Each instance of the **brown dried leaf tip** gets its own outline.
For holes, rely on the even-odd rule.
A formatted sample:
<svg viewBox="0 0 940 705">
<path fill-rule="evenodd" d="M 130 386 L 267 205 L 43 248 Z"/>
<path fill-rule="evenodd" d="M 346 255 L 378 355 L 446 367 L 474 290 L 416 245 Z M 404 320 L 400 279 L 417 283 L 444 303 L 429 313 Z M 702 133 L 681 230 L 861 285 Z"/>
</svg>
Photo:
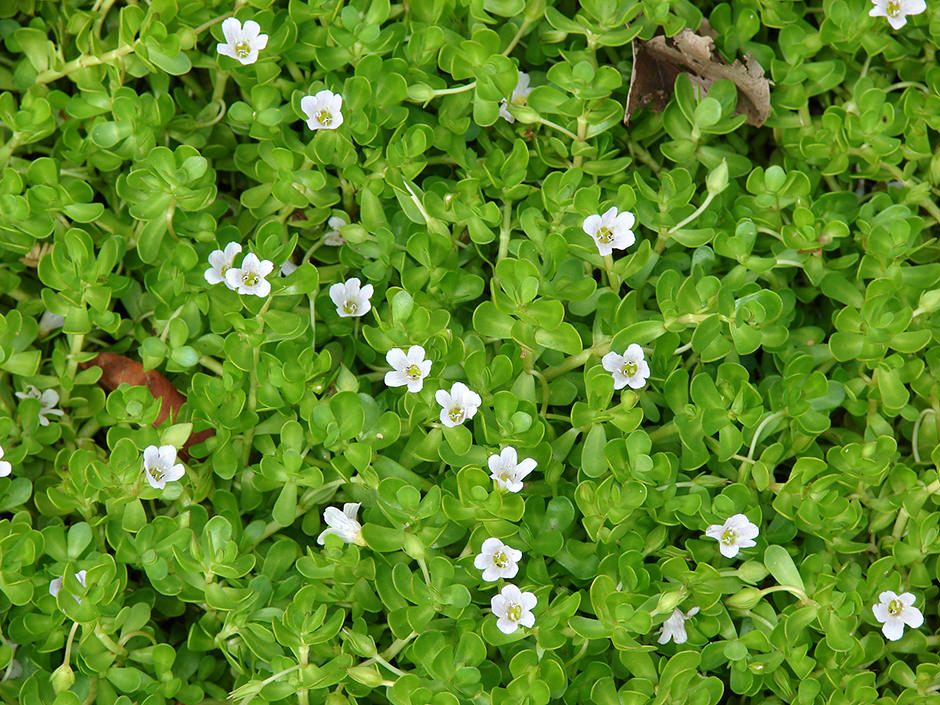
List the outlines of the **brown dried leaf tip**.
<svg viewBox="0 0 940 705">
<path fill-rule="evenodd" d="M 737 87 L 739 94 L 737 113 L 746 115 L 747 123 L 758 127 L 764 124 L 770 114 L 770 80 L 764 77 L 764 69 L 751 54 L 746 54 L 743 65 L 739 59 L 730 65 L 714 50 L 713 29 L 704 21 L 701 28 L 705 35 L 686 29 L 673 37 L 657 36 L 648 41 L 634 40 L 632 44 L 633 52 L 633 65 L 624 123 L 628 123 L 632 113 L 648 106 L 657 112 L 662 112 L 673 94 L 676 77 L 681 73 L 687 73 L 694 84 L 706 90 L 716 81 L 729 78 Z"/>
<path fill-rule="evenodd" d="M 84 370 L 93 365 L 102 368 L 102 375 L 98 383 L 110 392 L 116 389 L 123 383 L 133 386 L 146 386 L 154 397 L 161 400 L 161 410 L 153 425 L 158 428 L 169 416 L 172 424 L 177 418 L 179 411 L 186 399 L 165 376 L 155 370 L 144 370 L 142 363 L 119 354 L 108 352 L 101 352 L 92 360 L 79 364 Z M 199 443 L 216 434 L 212 428 L 191 434 L 180 453 L 188 457 L 187 449 L 192 445 Z"/>
</svg>

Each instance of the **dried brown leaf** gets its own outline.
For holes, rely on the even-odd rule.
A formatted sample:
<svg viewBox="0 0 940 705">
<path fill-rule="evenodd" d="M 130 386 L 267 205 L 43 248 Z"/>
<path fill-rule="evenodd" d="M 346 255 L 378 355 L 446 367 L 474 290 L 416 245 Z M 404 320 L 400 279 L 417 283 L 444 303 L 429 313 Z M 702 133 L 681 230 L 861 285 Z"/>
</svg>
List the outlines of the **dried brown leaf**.
<svg viewBox="0 0 940 705">
<path fill-rule="evenodd" d="M 710 27 L 703 22 L 702 35 L 686 29 L 673 37 L 657 36 L 647 41 L 633 40 L 633 69 L 624 120 L 625 125 L 635 111 L 648 106 L 660 113 L 673 95 L 675 79 L 680 73 L 687 73 L 695 84 L 706 89 L 714 82 L 723 79 L 731 80 L 737 87 L 739 95 L 737 112 L 746 115 L 748 124 L 761 127 L 770 115 L 770 80 L 764 77 L 764 69 L 751 54 L 745 55 L 743 64 L 739 59 L 729 65 L 715 50 Z"/>
</svg>

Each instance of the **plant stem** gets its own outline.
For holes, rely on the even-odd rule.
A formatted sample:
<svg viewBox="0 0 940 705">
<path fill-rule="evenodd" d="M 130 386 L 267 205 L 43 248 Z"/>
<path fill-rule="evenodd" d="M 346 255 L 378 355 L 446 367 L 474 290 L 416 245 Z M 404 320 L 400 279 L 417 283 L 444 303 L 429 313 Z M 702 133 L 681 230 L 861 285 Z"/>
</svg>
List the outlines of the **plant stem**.
<svg viewBox="0 0 940 705">
<path fill-rule="evenodd" d="M 498 253 L 497 258 L 497 262 L 503 259 L 507 256 L 511 232 L 511 205 L 508 201 L 504 201 L 503 208 L 503 218 L 500 230 Z"/>
<path fill-rule="evenodd" d="M 36 85 L 46 84 L 56 80 L 81 69 L 104 64 L 109 64 L 113 61 L 134 51 L 136 44 L 122 46 L 98 56 L 92 55 L 83 55 L 72 61 L 68 62 L 59 70 L 48 69 L 39 73 L 35 81 Z"/>
</svg>

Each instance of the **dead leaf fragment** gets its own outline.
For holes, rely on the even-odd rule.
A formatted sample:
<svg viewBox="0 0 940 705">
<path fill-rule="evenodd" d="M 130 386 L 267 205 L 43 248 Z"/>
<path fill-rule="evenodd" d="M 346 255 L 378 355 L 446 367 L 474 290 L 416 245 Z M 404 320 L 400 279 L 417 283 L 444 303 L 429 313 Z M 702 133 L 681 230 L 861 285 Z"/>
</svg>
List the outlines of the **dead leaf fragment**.
<svg viewBox="0 0 940 705">
<path fill-rule="evenodd" d="M 101 352 L 92 360 L 79 364 L 84 370 L 93 365 L 102 368 L 102 375 L 98 383 L 108 391 L 112 391 L 124 383 L 134 386 L 146 386 L 154 397 L 161 400 L 161 409 L 153 425 L 158 428 L 168 417 L 173 423 L 178 416 L 179 411 L 186 399 L 165 376 L 156 370 L 144 370 L 142 363 L 122 355 L 110 352 Z M 210 428 L 191 434 L 181 451 L 188 456 L 187 449 L 192 445 L 200 443 L 215 434 L 215 430 Z"/>
<path fill-rule="evenodd" d="M 704 23 L 701 30 L 707 34 L 699 34 L 687 29 L 671 38 L 657 36 L 647 41 L 633 40 L 633 69 L 624 120 L 626 125 L 634 112 L 648 106 L 661 113 L 672 96 L 676 77 L 681 73 L 687 73 L 695 85 L 707 88 L 716 81 L 729 78 L 737 87 L 739 94 L 737 113 L 745 114 L 748 124 L 760 127 L 770 115 L 770 80 L 764 77 L 764 69 L 751 54 L 745 55 L 743 64 L 739 59 L 730 65 L 715 51 L 711 27 Z"/>
</svg>

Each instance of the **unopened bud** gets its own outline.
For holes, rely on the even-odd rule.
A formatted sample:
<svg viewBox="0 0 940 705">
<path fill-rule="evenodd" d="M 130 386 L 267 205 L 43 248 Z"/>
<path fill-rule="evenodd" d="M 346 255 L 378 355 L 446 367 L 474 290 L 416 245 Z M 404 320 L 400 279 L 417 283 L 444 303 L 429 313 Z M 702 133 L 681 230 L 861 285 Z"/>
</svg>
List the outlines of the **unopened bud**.
<svg viewBox="0 0 940 705">
<path fill-rule="evenodd" d="M 728 168 L 726 159 L 723 159 L 719 165 L 709 173 L 706 179 L 706 185 L 710 194 L 716 195 L 720 193 L 727 187 L 729 178 Z"/>
<path fill-rule="evenodd" d="M 750 609 L 756 605 L 762 598 L 762 594 L 760 590 L 752 587 L 745 587 L 726 600 L 727 606 L 737 609 L 744 610 Z"/>
<path fill-rule="evenodd" d="M 51 679 L 51 683 L 55 693 L 57 694 L 70 689 L 75 680 L 75 676 L 72 670 L 68 664 L 64 663 L 52 673 Z"/>
</svg>

